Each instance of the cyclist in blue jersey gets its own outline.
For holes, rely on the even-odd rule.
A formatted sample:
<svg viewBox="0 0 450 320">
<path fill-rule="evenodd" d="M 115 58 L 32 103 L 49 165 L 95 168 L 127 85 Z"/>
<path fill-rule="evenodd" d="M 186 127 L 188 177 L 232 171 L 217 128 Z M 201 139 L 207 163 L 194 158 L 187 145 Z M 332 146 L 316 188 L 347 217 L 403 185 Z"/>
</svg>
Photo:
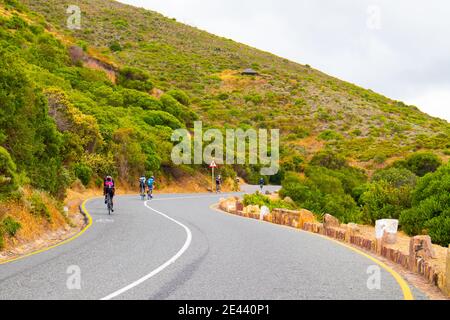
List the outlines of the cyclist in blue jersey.
<svg viewBox="0 0 450 320">
<path fill-rule="evenodd" d="M 147 185 L 148 191 L 147 196 L 148 194 L 148 199 L 152 199 L 153 197 L 153 191 L 155 184 L 155 180 L 154 176 L 151 176 L 147 181 Z"/>
</svg>

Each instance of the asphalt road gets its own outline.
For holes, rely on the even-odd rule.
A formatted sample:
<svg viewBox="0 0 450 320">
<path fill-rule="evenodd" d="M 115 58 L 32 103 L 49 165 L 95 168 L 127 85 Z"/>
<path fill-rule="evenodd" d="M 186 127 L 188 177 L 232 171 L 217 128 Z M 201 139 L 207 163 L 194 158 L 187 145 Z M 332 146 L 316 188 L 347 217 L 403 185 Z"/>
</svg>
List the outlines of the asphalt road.
<svg viewBox="0 0 450 320">
<path fill-rule="evenodd" d="M 150 202 L 141 201 L 138 196 L 121 196 L 116 199 L 116 212 L 111 216 L 107 215 L 104 204 L 101 199 L 90 200 L 86 206 L 93 219 L 93 224 L 82 236 L 73 241 L 45 252 L 20 260 L 0 266 L 0 299 L 403 299 L 403 292 L 393 276 L 384 269 L 380 269 L 380 289 L 369 289 L 367 283 L 375 263 L 367 258 L 335 243 L 312 234 L 276 225 L 222 213 L 209 208 L 225 195 L 193 194 L 189 195 L 160 195 Z M 414 289 L 415 298 L 424 298 L 423 294 Z"/>
</svg>

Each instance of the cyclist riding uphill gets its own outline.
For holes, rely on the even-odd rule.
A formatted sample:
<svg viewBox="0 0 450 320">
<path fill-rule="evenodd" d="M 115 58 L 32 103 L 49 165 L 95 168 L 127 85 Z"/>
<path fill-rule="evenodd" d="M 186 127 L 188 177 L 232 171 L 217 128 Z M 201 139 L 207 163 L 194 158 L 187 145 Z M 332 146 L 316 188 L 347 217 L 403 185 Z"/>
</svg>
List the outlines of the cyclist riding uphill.
<svg viewBox="0 0 450 320">
<path fill-rule="evenodd" d="M 140 189 L 141 194 L 145 193 L 146 184 L 146 180 L 147 180 L 145 176 L 146 175 L 142 175 L 139 179 L 139 183 Z"/>
<path fill-rule="evenodd" d="M 151 176 L 147 181 L 148 193 L 148 197 L 149 199 L 153 198 L 153 195 L 152 195 L 155 184 L 155 180 L 154 176 Z"/>
<path fill-rule="evenodd" d="M 259 181 L 260 188 L 262 191 L 264 184 L 265 186 L 265 181 L 263 177 L 261 177 Z"/>
<path fill-rule="evenodd" d="M 216 178 L 216 191 L 217 193 L 220 192 L 220 188 L 222 183 L 222 179 L 221 175 L 218 175 Z"/>
<path fill-rule="evenodd" d="M 105 197 L 105 205 L 107 202 L 107 197 L 108 193 L 110 195 L 112 207 L 113 207 L 113 199 L 115 192 L 115 184 L 114 179 L 110 176 L 106 176 L 104 179 L 104 191 L 103 193 Z M 114 212 L 113 208 L 110 210 Z"/>
</svg>

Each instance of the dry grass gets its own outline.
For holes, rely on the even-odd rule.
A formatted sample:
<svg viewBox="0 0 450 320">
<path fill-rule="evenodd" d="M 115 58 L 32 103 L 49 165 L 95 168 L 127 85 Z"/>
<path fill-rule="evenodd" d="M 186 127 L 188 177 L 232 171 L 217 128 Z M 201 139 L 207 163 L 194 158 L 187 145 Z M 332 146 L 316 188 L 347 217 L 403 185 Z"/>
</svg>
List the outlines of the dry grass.
<svg viewBox="0 0 450 320">
<path fill-rule="evenodd" d="M 6 251 L 23 244 L 25 244 L 39 239 L 46 234 L 52 232 L 60 230 L 68 231 L 71 227 L 71 221 L 64 216 L 53 199 L 44 193 L 39 193 L 50 214 L 50 219 L 48 220 L 44 217 L 33 215 L 30 211 L 30 206 L 26 199 L 22 202 L 14 201 L 0 204 L 1 217 L 10 216 L 20 223 L 21 227 L 18 231 L 15 237 L 6 237 L 5 246 L 4 250 Z M 31 195 L 31 191 L 25 188 L 24 193 L 24 200 Z"/>
</svg>

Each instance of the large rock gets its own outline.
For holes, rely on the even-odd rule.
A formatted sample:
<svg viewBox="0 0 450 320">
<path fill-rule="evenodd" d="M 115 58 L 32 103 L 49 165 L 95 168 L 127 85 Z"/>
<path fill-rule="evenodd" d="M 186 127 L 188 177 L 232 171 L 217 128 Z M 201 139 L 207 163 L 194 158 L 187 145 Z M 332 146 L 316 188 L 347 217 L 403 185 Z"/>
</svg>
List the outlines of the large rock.
<svg viewBox="0 0 450 320">
<path fill-rule="evenodd" d="M 338 219 L 335 217 L 329 214 L 325 214 L 323 220 L 323 222 L 324 228 L 335 227 L 340 227 L 340 223 Z"/>
<path fill-rule="evenodd" d="M 301 209 L 299 212 L 299 216 L 300 216 L 298 228 L 304 229 L 303 228 L 304 224 L 307 223 L 312 223 L 316 222 L 316 219 L 314 214 L 310 211 L 305 209 Z"/>
<path fill-rule="evenodd" d="M 411 270 L 416 270 L 416 262 L 418 257 L 425 259 L 425 260 L 430 259 L 435 259 L 436 255 L 434 250 L 432 246 L 431 237 L 427 235 L 422 235 L 420 236 L 415 236 L 410 239 L 409 254 L 410 258 L 409 263 Z"/>
<path fill-rule="evenodd" d="M 397 239 L 398 224 L 398 220 L 394 219 L 382 219 L 376 221 L 375 229 L 375 233 L 376 239 L 382 239 L 383 244 L 384 243 L 391 244 L 395 244 Z"/>
<path fill-rule="evenodd" d="M 351 237 L 353 237 L 359 234 L 360 234 L 360 228 L 357 224 L 353 223 L 348 223 L 346 227 L 346 235 L 345 239 L 347 242 L 351 242 Z"/>
<path fill-rule="evenodd" d="M 260 209 L 258 205 L 250 205 L 246 207 L 245 207 L 243 211 L 245 212 L 243 213 L 252 214 L 258 214 L 259 216 L 260 210 Z"/>
<path fill-rule="evenodd" d="M 243 211 L 244 209 L 244 205 L 241 201 L 237 200 L 236 203 L 236 210 L 239 211 Z"/>
</svg>

